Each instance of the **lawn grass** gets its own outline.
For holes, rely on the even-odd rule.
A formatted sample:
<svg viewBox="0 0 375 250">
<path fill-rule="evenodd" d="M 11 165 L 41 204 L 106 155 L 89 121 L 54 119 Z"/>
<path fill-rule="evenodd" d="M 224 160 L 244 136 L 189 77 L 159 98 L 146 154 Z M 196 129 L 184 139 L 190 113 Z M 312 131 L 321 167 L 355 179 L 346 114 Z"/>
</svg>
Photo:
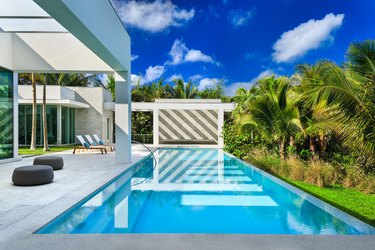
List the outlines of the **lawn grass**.
<svg viewBox="0 0 375 250">
<path fill-rule="evenodd" d="M 373 226 L 375 226 L 375 194 L 365 194 L 354 189 L 350 188 L 345 188 L 340 186 L 322 187 L 318 187 L 314 185 L 306 183 L 302 181 L 298 181 L 287 179 L 283 179 L 283 180 L 312 195 L 348 213 Z"/>
<path fill-rule="evenodd" d="M 278 162 L 274 162 L 267 157 L 261 160 L 250 159 L 246 159 L 249 163 L 267 172 L 304 191 L 318 198 L 363 221 L 375 227 L 375 194 L 365 194 L 352 188 L 346 188 L 338 185 L 326 187 L 319 187 L 302 181 L 294 180 L 289 178 L 285 178 L 274 173 L 266 165 L 273 164 L 278 164 Z"/>
<path fill-rule="evenodd" d="M 353 188 L 346 188 L 340 185 L 336 185 L 324 187 L 319 187 L 315 185 L 298 180 L 293 180 L 290 178 L 283 177 L 272 171 L 271 165 L 275 166 L 280 166 L 280 160 L 269 157 L 261 157 L 257 159 L 249 157 L 246 161 L 255 166 L 269 173 L 294 186 L 306 192 L 351 215 L 375 227 L 375 194 L 365 194 Z"/>
<path fill-rule="evenodd" d="M 50 151 L 43 151 L 43 147 L 40 147 L 35 150 L 30 150 L 30 148 L 28 147 L 20 147 L 19 150 L 19 155 L 41 155 L 48 154 L 56 152 L 59 152 L 72 149 L 75 147 L 73 146 L 51 146 L 50 149 Z"/>
</svg>

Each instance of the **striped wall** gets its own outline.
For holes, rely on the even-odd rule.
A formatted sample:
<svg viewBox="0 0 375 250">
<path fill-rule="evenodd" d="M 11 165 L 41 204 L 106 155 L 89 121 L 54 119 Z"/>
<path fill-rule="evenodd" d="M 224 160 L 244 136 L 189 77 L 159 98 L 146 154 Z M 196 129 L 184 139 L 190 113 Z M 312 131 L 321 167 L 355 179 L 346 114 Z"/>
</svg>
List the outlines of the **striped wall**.
<svg viewBox="0 0 375 250">
<path fill-rule="evenodd" d="M 169 110 L 159 110 L 159 122 L 158 126 L 159 132 L 159 143 L 164 144 L 182 143 L 207 144 L 216 144 L 218 141 L 218 110 L 175 110 L 171 109 Z"/>
</svg>

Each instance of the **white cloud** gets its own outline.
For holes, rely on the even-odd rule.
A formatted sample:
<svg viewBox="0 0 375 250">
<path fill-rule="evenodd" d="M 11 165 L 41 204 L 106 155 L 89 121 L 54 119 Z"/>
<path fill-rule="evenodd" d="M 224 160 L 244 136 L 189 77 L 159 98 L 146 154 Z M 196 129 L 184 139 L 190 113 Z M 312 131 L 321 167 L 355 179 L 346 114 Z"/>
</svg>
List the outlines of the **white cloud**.
<svg viewBox="0 0 375 250">
<path fill-rule="evenodd" d="M 146 69 L 146 73 L 144 77 L 141 81 L 143 83 L 147 83 L 159 78 L 162 76 L 165 70 L 163 66 L 157 65 L 155 66 L 150 66 Z"/>
<path fill-rule="evenodd" d="M 180 74 L 173 74 L 173 75 L 169 77 L 166 81 L 168 82 L 172 82 L 177 79 L 182 79 L 183 81 L 183 76 Z"/>
<path fill-rule="evenodd" d="M 141 80 L 141 76 L 135 75 L 136 74 L 131 74 L 131 84 L 134 85 L 139 84 L 137 83 Z"/>
<path fill-rule="evenodd" d="M 228 16 L 230 23 L 236 27 L 239 27 L 248 25 L 250 20 L 255 14 L 255 10 L 253 9 L 248 11 L 238 10 L 233 10 L 229 12 L 229 16 Z"/>
<path fill-rule="evenodd" d="M 131 57 L 131 61 L 133 61 L 139 58 L 139 55 L 136 55 L 132 54 Z"/>
<path fill-rule="evenodd" d="M 132 74 L 131 77 L 131 81 L 132 85 L 136 85 L 138 82 L 142 85 L 150 82 L 159 78 L 164 74 L 165 70 L 164 66 L 157 65 L 155 66 L 149 66 L 146 70 L 146 72 L 144 76 L 142 75 L 138 75 Z"/>
<path fill-rule="evenodd" d="M 188 48 L 185 43 L 184 43 L 180 40 L 175 40 L 169 53 L 170 56 L 172 60 L 168 62 L 167 63 L 175 65 L 181 64 L 187 62 L 200 62 L 215 63 L 214 59 L 212 57 L 205 54 L 202 51 L 193 49 L 188 49 Z"/>
<path fill-rule="evenodd" d="M 237 90 L 237 89 L 241 88 L 250 89 L 250 87 L 257 83 L 259 80 L 263 78 L 271 75 L 275 73 L 271 70 L 267 69 L 268 70 L 263 71 L 258 75 L 252 79 L 248 82 L 237 82 L 233 83 L 225 88 L 225 94 L 229 96 L 234 96 Z"/>
<path fill-rule="evenodd" d="M 198 90 L 202 91 L 203 90 L 207 88 L 213 87 L 214 86 L 220 82 L 220 79 L 214 78 L 205 78 L 201 79 L 198 85 Z"/>
<path fill-rule="evenodd" d="M 173 4 L 171 0 L 156 0 L 152 2 L 140 1 L 132 0 L 124 3 L 124 2 L 117 0 L 113 2 L 115 2 L 116 9 L 122 21 L 128 25 L 147 31 L 152 32 L 159 32 L 169 28 L 173 26 L 181 26 L 185 24 L 194 17 L 195 13 L 194 9 L 186 10 L 188 9 L 181 9 L 177 6 Z"/>
<path fill-rule="evenodd" d="M 304 55 L 308 50 L 316 49 L 325 41 L 334 38 L 330 35 L 332 31 L 338 28 L 343 24 L 344 14 L 335 15 L 332 13 L 326 15 L 322 20 L 316 20 L 312 19 L 307 22 L 301 24 L 293 29 L 283 33 L 273 46 L 274 52 L 272 55 L 275 62 L 289 62 Z"/>
<path fill-rule="evenodd" d="M 203 76 L 199 74 L 195 74 L 197 75 L 190 76 L 189 79 L 190 81 L 195 82 L 203 78 Z"/>
<path fill-rule="evenodd" d="M 212 63 L 214 60 L 210 56 L 203 54 L 200 50 L 196 50 L 193 49 L 189 50 L 185 56 L 185 61 L 190 62 L 200 62 L 198 61 Z"/>
</svg>

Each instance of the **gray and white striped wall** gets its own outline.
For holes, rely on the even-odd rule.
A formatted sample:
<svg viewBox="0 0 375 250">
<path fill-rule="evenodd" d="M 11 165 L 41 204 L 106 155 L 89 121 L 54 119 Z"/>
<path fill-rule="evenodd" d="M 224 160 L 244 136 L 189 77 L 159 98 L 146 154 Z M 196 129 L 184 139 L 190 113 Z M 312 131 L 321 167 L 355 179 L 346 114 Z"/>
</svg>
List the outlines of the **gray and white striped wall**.
<svg viewBox="0 0 375 250">
<path fill-rule="evenodd" d="M 215 145 L 220 148 L 223 147 L 222 129 L 224 122 L 224 112 L 231 112 L 234 108 L 234 103 L 221 103 L 221 99 L 206 99 L 202 100 L 196 99 L 158 99 L 151 103 L 136 102 L 132 103 L 132 112 L 143 111 L 153 111 L 153 142 L 154 146 L 166 144 L 174 144 L 178 145 L 189 144 L 198 144 Z"/>
</svg>

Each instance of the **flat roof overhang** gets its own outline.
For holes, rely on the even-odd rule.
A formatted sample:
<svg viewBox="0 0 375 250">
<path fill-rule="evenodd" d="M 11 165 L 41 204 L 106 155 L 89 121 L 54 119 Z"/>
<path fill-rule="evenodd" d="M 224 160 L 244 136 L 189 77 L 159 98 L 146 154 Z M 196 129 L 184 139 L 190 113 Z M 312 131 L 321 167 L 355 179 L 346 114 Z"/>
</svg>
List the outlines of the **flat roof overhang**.
<svg viewBox="0 0 375 250">
<path fill-rule="evenodd" d="M 0 66 L 19 72 L 41 72 L 45 73 L 62 72 L 105 73 L 111 73 L 116 72 L 124 79 L 130 71 L 130 37 L 109 0 L 82 0 L 78 1 L 72 0 L 0 0 L 0 43 L 5 56 L 11 58 L 7 60 L 0 58 Z"/>
<path fill-rule="evenodd" d="M 132 102 L 132 111 L 152 111 L 156 109 L 161 110 L 171 110 L 169 109 L 178 110 L 217 110 L 222 109 L 226 112 L 230 112 L 234 110 L 236 104 L 232 103 L 226 103 L 210 102 L 206 103 L 199 100 L 198 102 L 180 102 L 175 100 L 171 100 L 163 103 L 161 102 Z M 104 102 L 104 109 L 111 110 L 115 110 L 115 102 Z"/>
<path fill-rule="evenodd" d="M 46 104 L 49 105 L 59 105 L 67 107 L 78 108 L 82 108 L 86 109 L 90 108 L 90 105 L 80 102 L 67 99 L 58 99 L 60 100 L 52 99 L 46 99 Z M 32 104 L 32 100 L 30 99 L 18 99 L 18 103 L 21 104 Z M 43 102 L 43 100 L 37 99 L 37 104 L 42 104 Z"/>
</svg>

